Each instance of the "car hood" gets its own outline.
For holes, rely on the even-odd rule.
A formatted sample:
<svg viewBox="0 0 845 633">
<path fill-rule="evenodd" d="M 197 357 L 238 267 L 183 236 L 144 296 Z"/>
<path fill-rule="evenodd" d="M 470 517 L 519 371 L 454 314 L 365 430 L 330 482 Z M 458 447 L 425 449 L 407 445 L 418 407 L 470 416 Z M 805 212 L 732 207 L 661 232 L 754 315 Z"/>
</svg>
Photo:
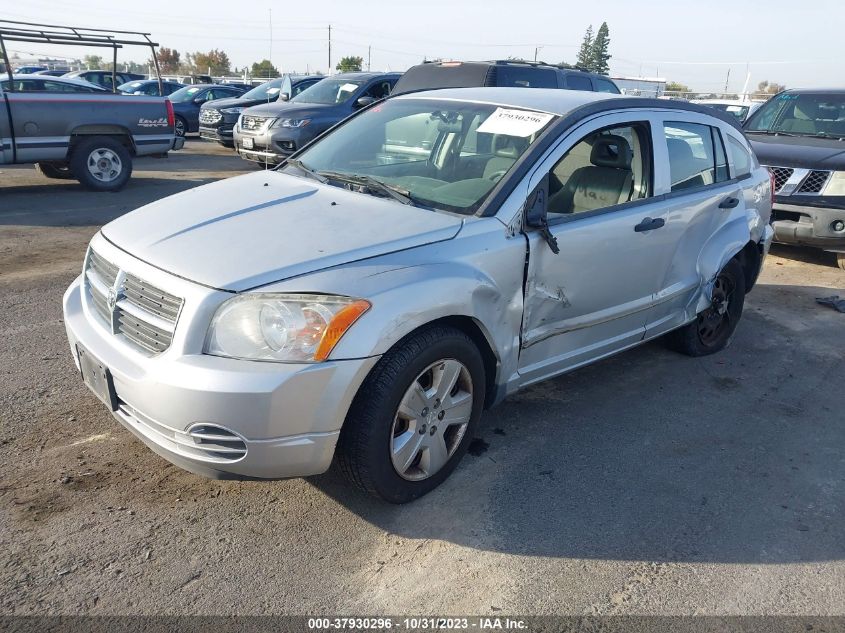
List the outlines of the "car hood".
<svg viewBox="0 0 845 633">
<path fill-rule="evenodd" d="M 272 104 L 276 102 L 270 102 L 268 103 L 266 99 L 255 100 L 251 99 L 245 99 L 238 97 L 230 97 L 226 98 L 216 99 L 202 104 L 201 109 L 216 109 L 236 107 L 240 107 L 245 108 L 263 104 Z"/>
<path fill-rule="evenodd" d="M 270 117 L 275 117 L 284 114 L 286 116 L 290 115 L 301 118 L 306 118 L 328 113 L 338 105 L 317 104 L 288 102 L 275 102 L 251 107 L 248 114 L 253 116 Z"/>
<path fill-rule="evenodd" d="M 464 223 L 460 217 L 404 205 L 394 200 L 367 195 L 274 171 L 266 171 L 227 179 L 170 196 L 129 213 L 103 227 L 102 234 L 117 247 L 158 268 L 211 287 L 227 290 L 240 291 L 335 266 L 454 238 Z"/>
<path fill-rule="evenodd" d="M 779 166 L 812 169 L 845 170 L 845 141 L 812 137 L 795 137 L 775 135 L 757 134 L 746 131 L 746 135 L 752 146 L 761 164 L 769 166 Z"/>
</svg>

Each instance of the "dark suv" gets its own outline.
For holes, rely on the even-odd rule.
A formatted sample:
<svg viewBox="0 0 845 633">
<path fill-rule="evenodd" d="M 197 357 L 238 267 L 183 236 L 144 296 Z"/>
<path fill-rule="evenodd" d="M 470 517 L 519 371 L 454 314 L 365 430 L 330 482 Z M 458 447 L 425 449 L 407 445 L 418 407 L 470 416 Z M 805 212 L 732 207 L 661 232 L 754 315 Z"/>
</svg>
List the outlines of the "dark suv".
<svg viewBox="0 0 845 633">
<path fill-rule="evenodd" d="M 202 105 L 199 115 L 199 129 L 200 137 L 206 140 L 216 141 L 227 147 L 233 147 L 233 129 L 242 111 L 247 107 L 278 101 L 287 101 L 321 80 L 323 75 L 284 75 L 257 86 L 239 97 L 216 100 L 212 103 Z"/>
<path fill-rule="evenodd" d="M 393 94 L 443 88 L 480 87 L 494 86 L 501 87 L 554 88 L 612 93 L 619 94 L 620 90 L 612 80 L 605 76 L 581 70 L 539 62 L 535 63 L 509 60 L 475 62 L 429 62 L 413 66 L 405 72 L 395 87 Z"/>
<path fill-rule="evenodd" d="M 845 143 L 845 89 L 825 90 L 800 89 L 781 92 L 754 112 L 744 125 L 744 131 L 761 163 L 768 167 L 773 177 L 774 199 L 772 218 L 776 242 L 812 246 L 837 254 L 839 267 L 845 269 Z"/>
<path fill-rule="evenodd" d="M 107 70 L 81 70 L 66 73 L 61 76 L 81 79 L 105 88 L 111 91 L 113 90 L 112 79 L 112 72 Z M 115 72 L 116 83 L 115 87 L 132 81 L 145 80 L 146 76 L 135 73 L 123 72 Z"/>
</svg>

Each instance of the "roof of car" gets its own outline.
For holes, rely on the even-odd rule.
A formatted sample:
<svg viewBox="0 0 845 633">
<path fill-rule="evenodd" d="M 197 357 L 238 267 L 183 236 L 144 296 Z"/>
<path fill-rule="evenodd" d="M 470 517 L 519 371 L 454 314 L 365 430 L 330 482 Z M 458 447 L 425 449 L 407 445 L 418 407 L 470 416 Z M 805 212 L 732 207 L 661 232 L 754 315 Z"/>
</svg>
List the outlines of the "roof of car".
<svg viewBox="0 0 845 633">
<path fill-rule="evenodd" d="M 392 99 L 431 99 L 464 101 L 489 104 L 499 106 L 529 109 L 564 116 L 580 108 L 591 106 L 590 111 L 599 111 L 620 108 L 647 108 L 664 110 L 669 109 L 689 111 L 717 118 L 737 128 L 736 117 L 727 115 L 716 109 L 683 101 L 671 101 L 606 93 L 548 88 L 482 87 L 449 88 L 400 94 Z"/>
<path fill-rule="evenodd" d="M 381 76 L 398 76 L 402 73 L 394 72 L 348 72 L 329 76 L 328 78 L 337 79 L 337 78 L 350 79 L 357 79 L 364 80 Z"/>
<path fill-rule="evenodd" d="M 25 80 L 47 81 L 63 83 L 80 86 L 88 88 L 96 88 L 106 90 L 102 87 L 87 81 L 73 77 L 48 75 L 29 73 L 12 73 L 13 80 Z M 9 75 L 0 75 L 0 80 L 7 79 Z"/>
</svg>

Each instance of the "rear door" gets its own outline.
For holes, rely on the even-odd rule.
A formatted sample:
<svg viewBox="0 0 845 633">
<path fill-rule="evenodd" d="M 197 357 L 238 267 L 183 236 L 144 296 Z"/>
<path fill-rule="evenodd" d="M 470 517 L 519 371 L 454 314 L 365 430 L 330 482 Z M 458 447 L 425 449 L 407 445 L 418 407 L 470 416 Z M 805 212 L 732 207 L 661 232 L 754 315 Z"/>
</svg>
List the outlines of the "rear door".
<svg viewBox="0 0 845 633">
<path fill-rule="evenodd" d="M 655 151 L 659 192 L 664 194 L 664 200 L 654 214 L 666 223 L 660 230 L 663 238 L 676 246 L 660 253 L 659 268 L 663 271 L 654 305 L 649 314 L 646 336 L 650 338 L 690 321 L 695 316 L 696 302 L 701 286 L 708 282 L 701 271 L 701 258 L 706 255 L 707 244 L 722 223 L 735 214 L 744 215 L 744 199 L 739 181 L 730 178 L 723 135 L 719 125 L 714 119 L 693 113 L 673 112 L 665 114 L 656 129 Z"/>
<path fill-rule="evenodd" d="M 654 191 L 653 129 L 658 121 L 652 114 L 628 112 L 597 117 L 575 129 L 541 164 L 528 185 L 532 188 L 549 174 L 548 208 L 549 228 L 561 252 L 555 254 L 539 231 L 528 230 L 529 260 L 525 290 L 522 341 L 519 370 L 524 382 L 533 382 L 636 344 L 645 335 L 645 324 L 661 279 L 666 275 L 662 267 L 675 247 L 651 220 L 660 201 Z"/>
<path fill-rule="evenodd" d="M 9 105 L 6 98 L 6 94 L 3 89 L 2 85 L 0 85 L 0 164 L 8 164 L 13 162 L 13 156 L 12 145 L 13 141 L 9 121 Z"/>
</svg>

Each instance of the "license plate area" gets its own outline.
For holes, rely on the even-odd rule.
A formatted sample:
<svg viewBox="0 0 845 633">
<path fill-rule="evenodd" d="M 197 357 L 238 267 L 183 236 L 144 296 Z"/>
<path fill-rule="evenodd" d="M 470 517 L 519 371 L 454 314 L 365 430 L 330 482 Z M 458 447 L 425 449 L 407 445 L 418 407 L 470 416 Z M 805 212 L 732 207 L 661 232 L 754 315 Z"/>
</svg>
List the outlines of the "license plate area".
<svg viewBox="0 0 845 633">
<path fill-rule="evenodd" d="M 106 366 L 101 363 L 94 357 L 81 345 L 77 344 L 76 349 L 83 381 L 94 394 L 112 411 L 117 411 L 117 398 L 111 373 Z"/>
<path fill-rule="evenodd" d="M 254 147 L 254 143 L 252 138 L 246 137 L 242 139 L 242 145 L 244 149 L 253 149 Z"/>
</svg>

